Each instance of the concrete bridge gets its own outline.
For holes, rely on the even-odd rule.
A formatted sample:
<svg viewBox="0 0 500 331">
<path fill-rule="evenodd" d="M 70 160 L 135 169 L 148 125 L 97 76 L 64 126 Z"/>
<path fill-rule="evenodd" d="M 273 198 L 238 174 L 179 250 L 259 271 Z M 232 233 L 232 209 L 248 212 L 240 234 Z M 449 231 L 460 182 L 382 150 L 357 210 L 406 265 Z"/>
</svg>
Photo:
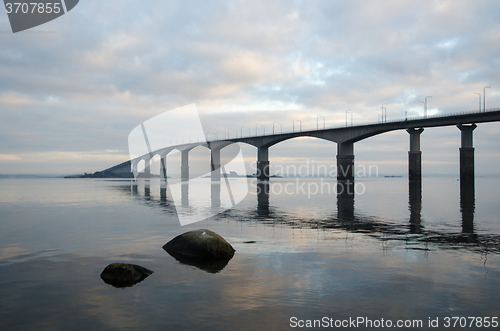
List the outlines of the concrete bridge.
<svg viewBox="0 0 500 331">
<path fill-rule="evenodd" d="M 500 109 L 496 108 L 483 111 L 477 111 L 412 118 L 351 126 L 329 128 L 245 137 L 175 145 L 153 151 L 108 169 L 106 171 L 124 177 L 131 177 L 131 172 L 137 176 L 139 162 L 145 161 L 145 176 L 150 177 L 150 161 L 155 155 L 159 155 L 161 160 L 161 176 L 166 179 L 166 155 L 173 150 L 181 151 L 181 180 L 189 180 L 189 151 L 198 146 L 205 146 L 211 150 L 211 157 L 212 181 L 220 181 L 220 153 L 222 148 L 235 143 L 247 143 L 257 148 L 257 177 L 261 180 L 269 180 L 269 148 L 280 142 L 298 137 L 313 137 L 337 143 L 337 180 L 354 180 L 354 144 L 359 141 L 383 133 L 398 130 L 406 130 L 409 134 L 408 172 L 410 180 L 421 180 L 421 161 L 420 136 L 426 127 L 456 126 L 461 132 L 460 163 L 460 179 L 474 179 L 474 161 L 473 130 L 477 127 L 476 123 L 500 121 Z"/>
</svg>

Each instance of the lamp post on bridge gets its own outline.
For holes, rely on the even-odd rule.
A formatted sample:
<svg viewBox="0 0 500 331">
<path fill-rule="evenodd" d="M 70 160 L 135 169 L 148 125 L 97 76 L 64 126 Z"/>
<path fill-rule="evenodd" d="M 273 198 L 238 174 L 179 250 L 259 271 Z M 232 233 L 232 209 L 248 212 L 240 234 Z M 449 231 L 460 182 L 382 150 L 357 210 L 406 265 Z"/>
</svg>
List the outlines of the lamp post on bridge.
<svg viewBox="0 0 500 331">
<path fill-rule="evenodd" d="M 386 105 L 389 103 L 383 103 L 381 107 L 382 111 L 382 123 L 384 123 L 386 121 L 386 108 L 385 111 L 385 121 L 384 120 L 384 105 Z"/>
<path fill-rule="evenodd" d="M 242 132 L 243 128 L 249 129 L 248 130 L 248 136 L 250 136 L 250 128 L 249 128 L 245 126 L 241 126 L 241 130 L 240 128 L 241 131 L 240 136 L 241 134 L 241 138 L 243 138 L 243 133 Z"/>
<path fill-rule="evenodd" d="M 323 129 L 326 129 L 326 125 L 325 121 L 326 121 L 324 116 L 320 116 L 318 117 L 323 119 Z"/>
<path fill-rule="evenodd" d="M 256 137 L 258 134 L 257 130 L 258 126 L 264 127 L 263 128 L 263 133 L 264 131 L 263 135 L 265 135 L 265 126 L 264 125 L 256 124 L 255 128 L 256 126 Z"/>
<path fill-rule="evenodd" d="M 320 115 L 323 115 L 321 114 L 317 114 L 317 130 L 319 130 L 319 118 L 323 118 L 323 129 L 325 129 L 325 117 Z"/>
<path fill-rule="evenodd" d="M 230 130 L 234 130 L 235 132 L 235 138 L 237 138 L 237 130 L 232 128 L 228 128 L 227 139 L 230 139 Z"/>
<path fill-rule="evenodd" d="M 485 92 L 486 88 L 491 88 L 491 86 L 486 86 L 485 88 L 484 86 L 483 93 L 483 109 L 484 113 L 486 111 L 485 104 Z"/>
<path fill-rule="evenodd" d="M 424 117 L 427 118 L 427 98 L 432 98 L 432 96 L 426 96 L 425 99 L 425 106 L 424 113 Z"/>
<path fill-rule="evenodd" d="M 280 125 L 280 133 L 282 133 L 282 124 L 280 122 L 274 121 L 273 124 L 273 136 L 275 133 L 275 126 L 274 124 L 276 123 Z"/>
<path fill-rule="evenodd" d="M 424 100 L 426 101 L 419 101 L 419 102 L 424 104 L 424 118 L 427 118 L 427 98 L 432 98 L 432 96 L 426 96 Z"/>
<path fill-rule="evenodd" d="M 300 125 L 300 130 L 299 132 L 303 131 L 302 130 L 301 124 L 302 126 L 301 120 L 297 119 L 298 118 L 294 118 L 293 121 L 293 132 L 295 132 L 294 126 L 295 120 L 299 121 Z"/>
<path fill-rule="evenodd" d="M 219 140 L 220 140 L 219 137 L 218 133 L 220 132 L 224 133 L 224 139 L 227 139 L 226 133 L 225 131 L 217 130 L 216 131 L 216 139 Z"/>
<path fill-rule="evenodd" d="M 349 113 L 351 116 L 351 127 L 352 125 L 352 112 L 349 111 L 352 109 L 347 109 L 346 112 L 346 127 L 348 126 L 347 123 L 348 123 L 347 121 L 348 117 L 347 114 Z"/>
<path fill-rule="evenodd" d="M 479 112 L 481 112 L 481 94 L 477 92 L 474 92 L 474 94 L 477 94 L 479 98 Z"/>
</svg>

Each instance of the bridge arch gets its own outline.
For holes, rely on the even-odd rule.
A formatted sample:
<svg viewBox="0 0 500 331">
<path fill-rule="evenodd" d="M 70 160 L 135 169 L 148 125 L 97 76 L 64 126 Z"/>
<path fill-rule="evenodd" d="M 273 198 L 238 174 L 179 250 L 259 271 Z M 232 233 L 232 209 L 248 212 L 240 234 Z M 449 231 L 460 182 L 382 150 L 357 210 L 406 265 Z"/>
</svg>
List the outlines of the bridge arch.
<svg viewBox="0 0 500 331">
<path fill-rule="evenodd" d="M 314 138 L 323 140 L 336 143 L 338 142 L 334 139 L 330 137 L 326 137 L 321 135 L 317 135 L 312 133 L 308 133 L 301 135 L 291 136 L 279 137 L 279 138 L 261 145 L 260 147 L 265 147 L 269 148 L 280 143 L 299 138 L 307 137 L 310 138 Z"/>
<path fill-rule="evenodd" d="M 270 174 L 278 175 L 305 176 L 336 176 L 335 152 L 338 144 L 328 139 L 320 138 L 310 135 L 304 135 L 304 136 L 288 138 L 270 146 L 269 150 L 270 156 L 269 168 Z M 294 146 L 297 144 L 301 144 L 301 152 L 297 153 Z M 282 158 L 288 158 L 293 157 L 293 161 L 283 161 Z"/>
</svg>

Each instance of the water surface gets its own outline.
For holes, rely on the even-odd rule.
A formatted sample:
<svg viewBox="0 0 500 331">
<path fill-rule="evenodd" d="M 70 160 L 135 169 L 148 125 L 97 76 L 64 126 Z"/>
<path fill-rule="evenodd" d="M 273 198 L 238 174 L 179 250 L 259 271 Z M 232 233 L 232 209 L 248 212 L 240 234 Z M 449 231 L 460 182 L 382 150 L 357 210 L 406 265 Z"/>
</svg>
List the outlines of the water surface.
<svg viewBox="0 0 500 331">
<path fill-rule="evenodd" d="M 279 187 L 297 179 L 272 179 L 266 194 L 256 195 L 256 180 L 250 180 L 250 192 L 245 200 L 235 207 L 205 221 L 180 227 L 169 191 L 163 195 L 159 181 L 131 183 L 127 181 L 80 179 L 2 179 L 0 197 L 0 330 L 34 330 L 119 330 L 156 329 L 223 330 L 290 329 L 290 317 L 306 320 L 327 317 L 340 320 L 362 316 L 375 320 L 422 320 L 426 330 L 428 320 L 452 316 L 499 316 L 498 294 L 500 290 L 500 207 L 497 200 L 500 192 L 500 178 L 476 178 L 475 185 L 467 186 L 452 178 L 424 179 L 421 185 L 409 185 L 406 178 L 369 178 L 356 181 L 364 190 L 356 195 L 338 195 L 333 192 L 296 192 L 292 194 L 280 192 Z M 215 273 L 179 262 L 162 249 L 163 245 L 178 234 L 201 227 L 215 231 L 228 240 L 236 250 L 235 255 L 223 269 Z M 134 286 L 120 289 L 104 283 L 99 276 L 104 267 L 113 261 L 138 264 L 155 271 L 152 275 Z M 299 179 L 299 183 L 325 183 L 335 188 L 334 179 Z M 190 188 L 187 205 L 178 212 L 184 212 L 195 192 Z M 206 208 L 216 208 L 208 202 Z"/>
</svg>

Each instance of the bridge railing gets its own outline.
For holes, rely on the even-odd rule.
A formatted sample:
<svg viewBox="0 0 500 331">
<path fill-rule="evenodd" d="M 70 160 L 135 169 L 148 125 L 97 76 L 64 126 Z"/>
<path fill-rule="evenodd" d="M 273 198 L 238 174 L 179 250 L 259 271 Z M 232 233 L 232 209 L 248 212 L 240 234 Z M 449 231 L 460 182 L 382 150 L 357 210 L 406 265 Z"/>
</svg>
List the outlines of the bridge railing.
<svg viewBox="0 0 500 331">
<path fill-rule="evenodd" d="M 208 133 L 205 133 L 206 139 L 207 142 L 220 141 L 224 141 L 234 139 L 248 138 L 252 137 L 275 136 L 283 134 L 286 134 L 302 132 L 311 132 L 357 126 L 361 126 L 390 123 L 407 122 L 428 119 L 443 118 L 447 117 L 486 113 L 489 112 L 500 111 L 500 108 L 492 108 L 482 111 L 475 110 L 473 111 L 458 112 L 452 113 L 428 115 L 426 116 L 409 117 L 398 119 L 393 119 L 385 121 L 380 121 L 362 122 L 355 125 L 347 125 L 338 123 L 333 125 L 327 126 L 323 129 L 303 130 L 280 130 L 279 132 L 259 134 L 251 134 L 250 131 L 248 135 L 238 136 L 237 133 L 235 138 L 231 138 L 225 134 L 223 138 L 218 138 L 217 134 L 215 139 L 209 139 Z M 183 142 L 180 144 L 176 144 L 176 146 L 180 146 L 196 142 L 191 142 L 191 139 L 178 138 Z M 158 150 L 168 147 L 164 146 L 156 149 Z"/>
<path fill-rule="evenodd" d="M 474 114 L 480 114 L 488 112 L 500 111 L 500 108 L 490 108 L 489 110 L 483 111 L 474 110 L 474 111 L 457 112 L 453 113 L 439 114 L 429 115 L 425 116 L 407 117 L 403 119 L 394 119 L 386 121 L 379 121 L 365 122 L 355 125 L 357 126 L 372 125 L 377 124 L 394 123 L 407 122 L 421 120 L 437 118 L 443 118 L 456 116 L 460 116 Z M 331 127 L 334 128 L 346 127 L 342 125 L 341 126 Z"/>
<path fill-rule="evenodd" d="M 248 138 L 252 137 L 273 136 L 284 134 L 296 133 L 301 132 L 312 132 L 333 129 L 355 126 L 360 126 L 389 123 L 408 122 L 426 119 L 441 118 L 456 116 L 460 116 L 474 114 L 479 114 L 489 112 L 500 111 L 500 108 L 492 108 L 482 111 L 475 110 L 471 111 L 460 112 L 422 116 L 412 117 L 408 117 L 400 119 L 393 119 L 385 121 L 380 121 L 362 122 L 355 125 L 336 124 L 336 125 L 327 126 L 323 129 L 303 130 L 281 130 L 278 132 L 273 133 L 255 134 L 250 133 L 241 137 L 236 136 L 236 138 L 212 139 L 206 141 L 221 141 L 235 139 Z"/>
</svg>

